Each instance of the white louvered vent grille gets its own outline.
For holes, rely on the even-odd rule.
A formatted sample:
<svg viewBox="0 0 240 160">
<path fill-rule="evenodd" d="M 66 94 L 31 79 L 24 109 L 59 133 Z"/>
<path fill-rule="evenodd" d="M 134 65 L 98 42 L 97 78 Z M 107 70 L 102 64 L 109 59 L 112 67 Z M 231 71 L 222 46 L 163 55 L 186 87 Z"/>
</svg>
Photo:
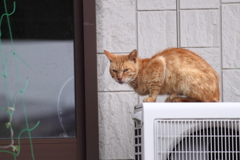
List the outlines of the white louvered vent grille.
<svg viewBox="0 0 240 160">
<path fill-rule="evenodd" d="M 215 120 L 208 119 L 210 120 L 155 120 L 155 150 L 155 156 L 157 160 L 240 160 L 240 144 L 239 140 L 240 136 L 239 134 L 240 130 L 240 119 L 223 119 Z"/>
</svg>

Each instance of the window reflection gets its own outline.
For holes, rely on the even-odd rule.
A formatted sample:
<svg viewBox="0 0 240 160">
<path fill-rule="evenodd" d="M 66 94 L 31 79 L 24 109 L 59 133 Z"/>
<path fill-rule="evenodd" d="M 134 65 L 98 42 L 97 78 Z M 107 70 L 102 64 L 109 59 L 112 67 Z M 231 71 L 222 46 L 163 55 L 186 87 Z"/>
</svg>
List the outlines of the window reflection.
<svg viewBox="0 0 240 160">
<path fill-rule="evenodd" d="M 8 102 L 5 97 L 13 98 L 20 83 L 23 89 L 28 78 L 28 84 L 26 92 L 24 94 L 24 104 L 26 108 L 29 126 L 30 128 L 36 125 L 39 120 L 40 122 L 39 126 L 31 132 L 33 138 L 44 138 L 75 137 L 75 101 L 74 84 L 73 27 L 73 2 L 65 0 L 44 0 L 38 1 L 34 0 L 16 1 L 16 10 L 14 14 L 10 16 L 11 27 L 14 49 L 16 53 L 21 58 L 17 59 L 13 56 L 9 56 L 7 63 L 7 67 L 8 75 L 7 79 L 0 77 L 0 106 L 4 108 L 8 106 Z M 22 96 L 17 95 L 14 100 L 16 108 L 13 115 L 12 126 L 14 133 L 15 138 L 22 129 L 26 128 L 23 106 L 23 101 Z M 1 29 L 2 33 L 1 40 L 1 61 L 4 61 L 13 48 L 11 40 L 9 36 L 9 29 L 7 19 L 3 18 Z M 6 126 L 8 119 L 8 115 L 0 110 L 0 139 L 10 138 L 10 133 Z M 13 1 L 9 0 L 7 2 L 9 13 L 13 8 Z M 0 15 L 4 14 L 3 2 L 0 2 Z M 24 133 L 21 138 L 28 137 L 27 133 Z M 1 63 L 0 67 L 1 71 L 5 69 Z M 17 64 L 19 73 L 16 73 L 16 65 Z"/>
</svg>

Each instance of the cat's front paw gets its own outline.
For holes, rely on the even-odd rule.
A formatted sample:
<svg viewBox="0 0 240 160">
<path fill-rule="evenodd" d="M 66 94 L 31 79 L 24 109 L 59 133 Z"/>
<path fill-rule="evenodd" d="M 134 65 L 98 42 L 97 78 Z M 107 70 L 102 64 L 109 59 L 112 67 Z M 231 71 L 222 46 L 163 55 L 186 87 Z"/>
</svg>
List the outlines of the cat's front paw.
<svg viewBox="0 0 240 160">
<path fill-rule="evenodd" d="M 166 102 L 178 102 L 176 101 L 178 97 L 177 98 L 177 94 L 173 94 L 169 96 L 165 101 Z"/>
<path fill-rule="evenodd" d="M 143 102 L 156 102 L 156 98 L 147 97 L 143 99 Z"/>
</svg>

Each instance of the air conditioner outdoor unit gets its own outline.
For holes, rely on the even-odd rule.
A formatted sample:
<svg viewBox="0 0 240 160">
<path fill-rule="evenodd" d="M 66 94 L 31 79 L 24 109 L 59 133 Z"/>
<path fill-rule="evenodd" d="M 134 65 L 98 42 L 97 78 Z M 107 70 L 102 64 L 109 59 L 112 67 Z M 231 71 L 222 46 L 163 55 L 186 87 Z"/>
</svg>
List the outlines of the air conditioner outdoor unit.
<svg viewBox="0 0 240 160">
<path fill-rule="evenodd" d="M 145 103 L 135 106 L 135 111 L 133 117 L 135 124 L 135 160 L 240 160 L 240 103 Z"/>
</svg>

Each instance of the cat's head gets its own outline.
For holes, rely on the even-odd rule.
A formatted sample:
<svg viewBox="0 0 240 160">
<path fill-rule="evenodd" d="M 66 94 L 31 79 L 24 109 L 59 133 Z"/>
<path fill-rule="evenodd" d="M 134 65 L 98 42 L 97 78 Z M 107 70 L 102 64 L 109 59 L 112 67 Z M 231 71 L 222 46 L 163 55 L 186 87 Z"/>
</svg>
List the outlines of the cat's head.
<svg viewBox="0 0 240 160">
<path fill-rule="evenodd" d="M 110 73 L 113 79 L 117 82 L 121 84 L 126 83 L 128 83 L 134 80 L 136 77 L 138 73 L 138 65 L 137 50 L 133 50 L 129 55 L 115 55 L 105 50 L 104 51 L 105 55 L 107 56 L 110 61 Z"/>
</svg>

